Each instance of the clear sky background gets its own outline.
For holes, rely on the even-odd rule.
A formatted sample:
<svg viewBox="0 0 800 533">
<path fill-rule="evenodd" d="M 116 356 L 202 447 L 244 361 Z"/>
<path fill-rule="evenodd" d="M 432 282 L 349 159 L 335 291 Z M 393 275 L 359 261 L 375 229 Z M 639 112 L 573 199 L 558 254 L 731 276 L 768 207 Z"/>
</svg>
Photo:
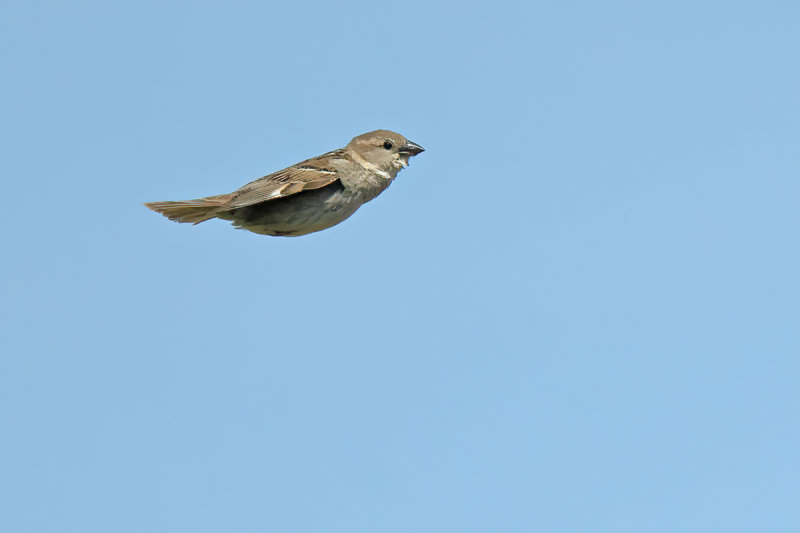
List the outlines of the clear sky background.
<svg viewBox="0 0 800 533">
<path fill-rule="evenodd" d="M 800 532 L 800 3 L 793 1 L 362 2 L 361 3 L 175 2 L 3 2 L 0 20 L 0 165 L 4 198 L 0 263 L 0 530 L 7 532 L 263 532 L 298 533 L 587 532 Z M 140 205 L 228 192 L 253 179 L 347 143 L 352 136 L 377 128 L 394 129 L 427 148 L 385 193 L 333 230 L 294 239 L 257 236 L 215 220 L 195 227 L 173 223 Z"/>
</svg>

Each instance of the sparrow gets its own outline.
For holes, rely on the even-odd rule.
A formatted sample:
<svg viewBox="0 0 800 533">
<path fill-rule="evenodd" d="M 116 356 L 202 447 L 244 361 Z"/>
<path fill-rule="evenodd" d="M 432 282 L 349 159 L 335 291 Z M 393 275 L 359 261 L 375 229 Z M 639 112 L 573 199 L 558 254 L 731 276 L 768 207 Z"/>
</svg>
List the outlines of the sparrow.
<svg viewBox="0 0 800 533">
<path fill-rule="evenodd" d="M 344 147 L 304 161 L 251 182 L 231 193 L 184 201 L 146 202 L 145 206 L 177 222 L 197 224 L 214 218 L 230 221 L 238 228 L 264 235 L 279 236 L 299 236 L 327 229 L 347 219 L 363 204 L 375 198 L 391 184 L 400 170 L 408 166 L 410 158 L 424 151 L 421 146 L 392 131 L 378 130 L 356 136 Z"/>
</svg>

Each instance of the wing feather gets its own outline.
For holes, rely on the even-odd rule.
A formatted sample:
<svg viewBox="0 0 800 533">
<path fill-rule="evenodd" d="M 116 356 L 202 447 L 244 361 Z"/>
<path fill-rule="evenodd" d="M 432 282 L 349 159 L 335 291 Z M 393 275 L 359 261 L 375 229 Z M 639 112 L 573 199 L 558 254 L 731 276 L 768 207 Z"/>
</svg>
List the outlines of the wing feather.
<svg viewBox="0 0 800 533">
<path fill-rule="evenodd" d="M 346 159 L 344 151 L 339 149 L 302 162 L 258 179 L 245 185 L 233 193 L 231 200 L 226 204 L 226 209 L 234 209 L 249 206 L 254 204 L 287 196 L 309 190 L 318 189 L 337 181 L 339 175 L 330 163 L 335 159 Z"/>
</svg>

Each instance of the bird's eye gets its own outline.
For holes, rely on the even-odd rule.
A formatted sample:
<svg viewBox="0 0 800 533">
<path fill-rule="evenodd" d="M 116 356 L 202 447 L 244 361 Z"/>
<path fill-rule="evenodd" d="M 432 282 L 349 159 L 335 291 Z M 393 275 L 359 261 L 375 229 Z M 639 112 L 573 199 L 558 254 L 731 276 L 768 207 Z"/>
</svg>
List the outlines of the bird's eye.
<svg viewBox="0 0 800 533">
<path fill-rule="evenodd" d="M 388 140 L 383 143 L 383 147 L 387 150 L 391 150 L 393 146 L 393 144 L 389 141 Z"/>
</svg>

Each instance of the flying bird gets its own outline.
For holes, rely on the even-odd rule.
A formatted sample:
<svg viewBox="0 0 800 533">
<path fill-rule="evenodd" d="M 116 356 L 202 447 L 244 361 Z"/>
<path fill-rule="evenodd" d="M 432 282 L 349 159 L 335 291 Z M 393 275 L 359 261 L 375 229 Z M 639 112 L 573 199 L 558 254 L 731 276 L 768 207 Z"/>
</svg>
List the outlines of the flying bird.
<svg viewBox="0 0 800 533">
<path fill-rule="evenodd" d="M 143 205 L 175 221 L 197 224 L 213 218 L 231 221 L 234 226 L 259 234 L 277 236 L 299 236 L 327 229 L 347 219 L 363 204 L 375 198 L 391 184 L 399 171 L 409 165 L 409 158 L 425 151 L 422 147 L 399 134 L 388 130 L 378 130 L 356 136 L 344 147 L 304 161 L 251 182 L 231 193 L 184 201 L 151 202 Z"/>
</svg>

